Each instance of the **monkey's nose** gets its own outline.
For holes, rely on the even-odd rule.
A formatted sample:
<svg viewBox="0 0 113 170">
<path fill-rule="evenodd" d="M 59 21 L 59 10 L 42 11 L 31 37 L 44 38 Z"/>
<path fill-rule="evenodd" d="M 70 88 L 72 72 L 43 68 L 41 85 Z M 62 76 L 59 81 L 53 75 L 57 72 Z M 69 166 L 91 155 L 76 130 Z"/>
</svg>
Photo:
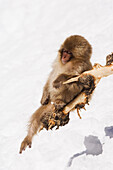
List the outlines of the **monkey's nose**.
<svg viewBox="0 0 113 170">
<path fill-rule="evenodd" d="M 65 52 L 63 55 L 63 58 L 66 58 L 67 54 Z"/>
</svg>

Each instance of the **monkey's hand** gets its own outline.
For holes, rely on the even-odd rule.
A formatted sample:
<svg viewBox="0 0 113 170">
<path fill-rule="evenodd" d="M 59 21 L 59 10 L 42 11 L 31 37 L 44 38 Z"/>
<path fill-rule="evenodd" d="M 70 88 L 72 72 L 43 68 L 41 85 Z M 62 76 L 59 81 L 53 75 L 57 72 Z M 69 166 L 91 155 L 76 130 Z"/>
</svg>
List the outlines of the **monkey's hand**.
<svg viewBox="0 0 113 170">
<path fill-rule="evenodd" d="M 41 104 L 44 105 L 48 104 L 49 100 L 49 96 L 48 92 L 44 91 L 44 92 L 41 99 Z"/>
<path fill-rule="evenodd" d="M 19 153 L 21 154 L 23 150 L 24 152 L 25 150 L 28 145 L 30 149 L 31 147 L 32 141 L 30 137 L 28 136 L 26 136 L 21 144 L 20 151 Z"/>
<path fill-rule="evenodd" d="M 85 74 L 81 77 L 79 77 L 78 82 L 83 86 L 84 90 L 84 92 L 88 95 L 92 93 L 95 88 L 94 77 L 88 74 Z"/>
<path fill-rule="evenodd" d="M 58 99 L 54 102 L 55 110 L 56 113 L 62 110 L 66 104 L 66 103 L 61 100 Z"/>
<path fill-rule="evenodd" d="M 106 65 L 110 65 L 113 61 L 113 53 L 109 55 L 106 57 Z"/>
</svg>

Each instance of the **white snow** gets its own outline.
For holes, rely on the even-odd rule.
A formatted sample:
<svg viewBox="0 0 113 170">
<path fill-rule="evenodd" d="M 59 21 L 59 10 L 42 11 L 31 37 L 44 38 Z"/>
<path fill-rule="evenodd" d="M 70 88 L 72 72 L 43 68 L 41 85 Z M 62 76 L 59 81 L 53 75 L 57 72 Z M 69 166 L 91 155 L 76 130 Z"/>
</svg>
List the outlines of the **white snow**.
<svg viewBox="0 0 113 170">
<path fill-rule="evenodd" d="M 56 0 L 0 0 L 0 170 L 37 170 L 69 170 L 113 170 L 113 139 L 105 135 L 105 127 L 113 126 L 113 77 L 112 75 L 101 80 L 96 89 L 89 106 L 86 107 L 87 111 L 82 110 L 81 112 L 82 120 L 79 119 L 75 111 L 70 114 L 70 123 L 56 131 L 43 131 L 34 137 L 32 148 L 27 150 L 20 155 L 19 152 L 19 148 L 22 141 L 26 134 L 28 120 L 32 114 L 40 105 L 40 101 L 43 87 L 46 81 L 48 75 L 51 70 L 51 65 L 57 55 L 57 52 L 61 44 L 68 36 L 76 34 L 84 36 L 91 43 L 93 48 L 92 63 L 97 62 L 105 66 L 106 55 L 113 52 L 113 0 L 107 0 Z M 74 158 L 70 167 L 68 167 L 69 159 L 74 155 L 82 152 L 86 150 L 84 143 L 84 138 L 91 135 L 97 137 L 101 143 L 103 148 L 103 153 L 96 156 L 84 154 L 78 157 Z"/>
</svg>

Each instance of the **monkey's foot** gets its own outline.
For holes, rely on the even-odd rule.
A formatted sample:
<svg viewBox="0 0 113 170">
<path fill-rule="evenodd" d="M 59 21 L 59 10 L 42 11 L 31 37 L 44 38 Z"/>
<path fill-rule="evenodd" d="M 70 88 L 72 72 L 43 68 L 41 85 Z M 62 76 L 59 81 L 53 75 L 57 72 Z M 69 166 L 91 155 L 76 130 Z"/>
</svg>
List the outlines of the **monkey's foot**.
<svg viewBox="0 0 113 170">
<path fill-rule="evenodd" d="M 113 53 L 109 55 L 106 57 L 106 65 L 110 65 L 113 61 Z"/>
<path fill-rule="evenodd" d="M 66 105 L 63 101 L 59 100 L 57 100 L 54 102 L 55 108 L 55 112 L 62 110 L 65 105 Z"/>
<path fill-rule="evenodd" d="M 31 148 L 31 144 L 32 144 L 31 138 L 30 138 L 27 136 L 26 136 L 21 144 L 20 151 L 19 153 L 21 154 L 23 150 L 24 152 L 26 148 L 28 145 L 30 149 Z"/>
</svg>

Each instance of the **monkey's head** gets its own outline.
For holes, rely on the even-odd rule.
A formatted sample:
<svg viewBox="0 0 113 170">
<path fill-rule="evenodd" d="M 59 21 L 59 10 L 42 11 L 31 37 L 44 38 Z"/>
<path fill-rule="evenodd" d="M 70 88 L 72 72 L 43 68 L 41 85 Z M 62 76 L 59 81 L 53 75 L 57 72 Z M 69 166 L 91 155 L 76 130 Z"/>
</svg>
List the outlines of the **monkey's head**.
<svg viewBox="0 0 113 170">
<path fill-rule="evenodd" d="M 83 37 L 78 35 L 75 35 L 68 37 L 61 46 L 59 50 L 59 58 L 62 64 L 65 64 L 74 59 L 80 59 L 86 61 L 84 60 L 89 60 L 91 56 L 92 52 L 92 48 L 88 41 Z"/>
</svg>

